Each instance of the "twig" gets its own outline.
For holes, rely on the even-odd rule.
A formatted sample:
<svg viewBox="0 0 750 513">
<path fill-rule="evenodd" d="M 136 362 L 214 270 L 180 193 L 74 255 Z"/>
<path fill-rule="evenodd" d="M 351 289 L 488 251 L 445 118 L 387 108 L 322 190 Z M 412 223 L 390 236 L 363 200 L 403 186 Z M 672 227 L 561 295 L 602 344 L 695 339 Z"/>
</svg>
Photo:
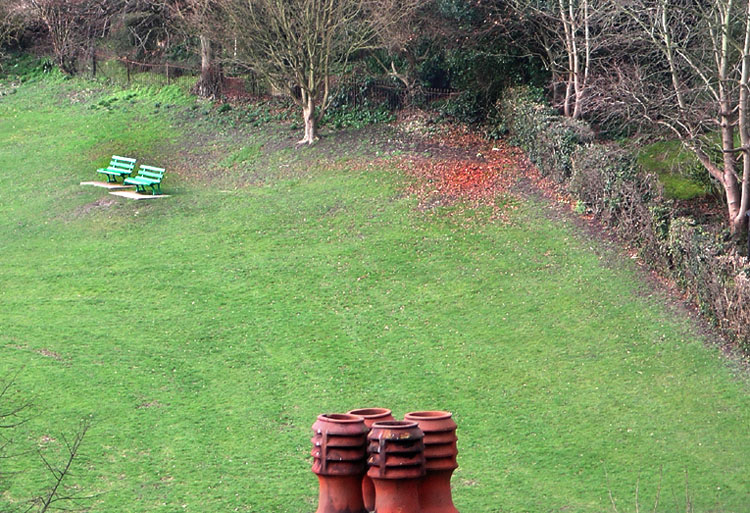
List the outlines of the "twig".
<svg viewBox="0 0 750 513">
<path fill-rule="evenodd" d="M 613 496 L 612 491 L 611 485 L 608 473 L 606 467 L 606 465 L 603 465 L 605 476 L 607 483 L 608 492 L 610 500 L 613 510 L 615 513 L 619 513 Z"/>
<path fill-rule="evenodd" d="M 83 421 L 71 442 L 65 436 L 63 439 L 68 454 L 63 468 L 54 468 L 40 450 L 39 455 L 42 461 L 50 473 L 55 478 L 53 484 L 45 494 L 32 500 L 32 504 L 40 506 L 37 513 L 45 513 L 51 509 L 52 505 L 58 502 L 81 500 L 82 498 L 71 495 L 62 495 L 63 487 L 63 482 L 70 473 L 74 460 L 79 452 L 81 444 L 89 427 L 88 421 Z M 62 509 L 57 506 L 56 509 Z"/>
</svg>

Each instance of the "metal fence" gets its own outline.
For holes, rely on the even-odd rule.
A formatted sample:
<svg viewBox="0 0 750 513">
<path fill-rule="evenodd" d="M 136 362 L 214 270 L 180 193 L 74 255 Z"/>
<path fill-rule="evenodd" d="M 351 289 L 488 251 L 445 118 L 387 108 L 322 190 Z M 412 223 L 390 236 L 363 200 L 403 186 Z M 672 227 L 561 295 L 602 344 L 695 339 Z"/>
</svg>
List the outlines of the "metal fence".
<svg viewBox="0 0 750 513">
<path fill-rule="evenodd" d="M 145 85 L 158 87 L 175 84 L 192 87 L 200 74 L 199 70 L 170 63 L 149 63 L 137 62 L 124 58 L 108 59 L 99 61 L 94 74 L 99 77 L 103 77 L 112 82 L 124 85 Z"/>
<path fill-rule="evenodd" d="M 106 80 L 111 83 L 123 86 L 138 85 L 160 87 L 171 85 L 176 85 L 188 91 L 192 89 L 195 85 L 200 75 L 200 68 L 166 61 L 162 62 L 141 62 L 104 52 L 97 52 L 96 57 L 80 61 L 77 69 L 90 76 Z M 266 88 L 254 75 L 246 74 L 226 77 L 225 86 L 228 96 L 239 98 L 251 96 L 259 96 L 266 93 Z"/>
<path fill-rule="evenodd" d="M 403 107 L 410 103 L 428 104 L 434 101 L 449 98 L 459 94 L 456 89 L 448 89 L 417 87 L 411 92 L 413 97 L 409 98 L 407 89 L 402 83 L 384 79 L 361 79 L 354 77 L 350 77 L 336 84 L 336 89 L 340 98 L 345 99 L 347 103 L 356 107 L 368 103 L 386 103 L 391 111 Z"/>
<path fill-rule="evenodd" d="M 78 69 L 84 73 L 122 86 L 139 85 L 158 87 L 176 85 L 188 91 L 194 87 L 200 75 L 200 68 L 166 61 L 162 62 L 140 62 L 103 51 L 98 51 L 93 58 L 79 61 Z M 424 104 L 458 95 L 458 91 L 453 89 L 417 88 L 409 99 L 407 88 L 401 83 L 393 80 L 352 77 L 347 77 L 334 84 L 334 90 L 340 101 L 356 107 L 369 103 L 386 104 L 391 111 L 405 107 L 410 101 Z M 241 99 L 267 95 L 271 92 L 265 82 L 252 73 L 237 74 L 229 72 L 223 84 L 223 93 L 230 99 Z"/>
</svg>

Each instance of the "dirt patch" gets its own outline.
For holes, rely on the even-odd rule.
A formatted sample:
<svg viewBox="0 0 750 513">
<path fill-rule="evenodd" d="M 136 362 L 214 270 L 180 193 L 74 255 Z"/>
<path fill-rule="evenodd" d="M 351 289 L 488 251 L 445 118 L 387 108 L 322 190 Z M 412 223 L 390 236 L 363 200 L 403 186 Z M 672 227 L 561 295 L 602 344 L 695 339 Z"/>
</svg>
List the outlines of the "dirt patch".
<svg viewBox="0 0 750 513">
<path fill-rule="evenodd" d="M 152 400 L 152 401 L 142 403 L 135 407 L 137 409 L 162 408 L 163 404 L 156 400 Z"/>
<path fill-rule="evenodd" d="M 417 196 L 419 210 L 426 211 L 441 207 L 453 207 L 450 215 L 456 215 L 468 208 L 473 209 L 484 207 L 491 209 L 491 219 L 502 219 L 513 205 L 507 201 L 515 195 L 515 183 L 518 178 L 519 161 L 523 157 L 518 149 L 501 142 L 490 142 L 465 127 L 457 125 L 445 125 L 438 131 L 423 133 L 410 127 L 409 121 L 400 121 L 385 131 L 371 133 L 373 143 L 368 146 L 376 158 L 367 162 L 368 155 L 359 157 L 359 165 L 384 167 L 395 166 L 411 179 L 406 187 L 405 194 Z"/>
<path fill-rule="evenodd" d="M 41 447 L 47 446 L 47 445 L 56 443 L 57 439 L 49 435 L 43 435 L 39 440 L 38 445 Z"/>
<path fill-rule="evenodd" d="M 290 121 L 273 121 L 256 126 L 245 120 L 243 107 L 233 100 L 235 108 L 227 114 L 218 114 L 215 107 L 208 104 L 176 113 L 176 122 L 183 137 L 176 141 L 171 152 L 174 157 L 169 170 L 181 178 L 205 185 L 211 185 L 229 189 L 262 185 L 272 181 L 303 176 L 309 172 L 311 162 L 325 167 L 349 160 L 369 161 L 395 155 L 428 155 L 437 158 L 469 158 L 473 149 L 465 148 L 460 149 L 446 141 L 435 141 L 424 138 L 420 133 L 408 133 L 395 124 L 372 125 L 362 128 L 333 130 L 321 126 L 319 140 L 314 146 L 297 145 L 303 131 Z M 250 165 L 221 165 L 229 154 L 248 143 L 262 145 L 261 155 Z"/>
<path fill-rule="evenodd" d="M 252 97 L 247 91 L 246 88 L 245 79 L 236 77 L 226 77 L 222 86 L 222 93 L 230 102 L 234 103 L 248 99 Z"/>
<path fill-rule="evenodd" d="M 19 350 L 26 351 L 32 351 L 45 357 L 52 358 L 57 361 L 65 361 L 62 355 L 54 351 L 44 348 L 37 349 L 33 349 L 25 345 L 10 345 L 6 347 L 8 347 Z"/>
<path fill-rule="evenodd" d="M 58 361 L 63 361 L 63 358 L 59 353 L 49 350 L 45 348 L 42 348 L 34 351 L 43 356 L 52 358 Z"/>
<path fill-rule="evenodd" d="M 696 218 L 703 224 L 707 224 L 723 226 L 726 218 L 726 208 L 722 202 L 714 197 L 703 197 L 695 198 L 688 200 L 675 200 L 675 209 L 679 212 L 683 212 L 687 215 Z"/>
<path fill-rule="evenodd" d="M 92 202 L 87 203 L 76 208 L 68 216 L 70 221 L 71 220 L 77 219 L 88 215 L 94 211 L 108 209 L 117 203 L 116 198 L 106 195 Z"/>
<path fill-rule="evenodd" d="M 441 122 L 431 113 L 413 109 L 400 113 L 395 125 L 398 129 L 398 136 L 395 141 L 398 149 L 405 152 L 413 152 L 419 155 L 442 159 L 463 159 L 484 161 L 494 145 L 470 128 L 462 124 Z"/>
<path fill-rule="evenodd" d="M 300 134 L 292 132 L 291 130 L 284 130 L 288 133 L 285 134 L 279 130 L 277 130 L 274 135 L 265 142 L 264 147 L 264 153 L 268 154 L 291 149 L 301 149 L 297 144 Z M 285 127 L 277 127 L 280 128 L 287 128 Z"/>
<path fill-rule="evenodd" d="M 91 99 L 96 95 L 100 93 L 104 89 L 82 89 L 80 90 L 76 89 L 71 91 L 65 95 L 65 99 L 72 103 L 90 103 Z"/>
<path fill-rule="evenodd" d="M 60 88 L 56 93 L 56 100 L 61 105 L 67 106 L 71 103 L 77 104 L 84 103 L 90 103 L 93 98 L 107 90 L 103 87 L 92 87 L 84 89 L 70 88 L 72 89 L 64 88 Z"/>
</svg>

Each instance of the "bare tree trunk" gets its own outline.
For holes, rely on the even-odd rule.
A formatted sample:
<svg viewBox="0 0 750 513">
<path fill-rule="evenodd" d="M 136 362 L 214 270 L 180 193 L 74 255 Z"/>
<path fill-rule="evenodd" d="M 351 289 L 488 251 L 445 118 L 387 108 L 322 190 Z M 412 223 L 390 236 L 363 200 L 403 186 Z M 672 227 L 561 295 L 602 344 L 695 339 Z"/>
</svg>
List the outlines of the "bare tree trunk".
<svg viewBox="0 0 750 513">
<path fill-rule="evenodd" d="M 373 53 L 372 56 L 381 67 L 387 75 L 396 79 L 404 85 L 406 94 L 406 100 L 408 104 L 415 98 L 419 88 L 417 87 L 416 72 L 417 62 L 413 55 L 409 53 L 403 53 L 407 62 L 406 71 L 400 72 L 396 67 L 395 61 L 391 60 L 389 68 L 382 60 L 378 58 L 377 54 Z"/>
<path fill-rule="evenodd" d="M 569 35 L 570 40 L 569 45 L 569 49 L 572 64 L 571 71 L 571 76 L 573 84 L 573 112 L 568 115 L 575 119 L 580 115 L 580 99 L 582 95 L 580 80 L 581 71 L 581 67 L 577 42 L 577 38 L 578 26 L 577 26 L 573 0 L 568 0 L 568 19 L 566 31 Z M 564 11 L 561 16 L 565 17 Z"/>
<path fill-rule="evenodd" d="M 561 78 L 560 80 L 561 73 L 558 69 L 553 52 L 549 44 L 545 44 L 544 46 L 547 65 L 550 72 L 551 80 L 550 88 L 551 92 L 553 105 L 557 106 L 561 104 L 561 99 L 560 86 Z"/>
<path fill-rule="evenodd" d="M 215 45 L 208 36 L 200 35 L 201 51 L 201 75 L 199 80 L 195 87 L 195 92 L 200 96 L 206 98 L 217 98 L 221 96 L 223 80 L 223 74 L 220 66 L 217 62 Z"/>
<path fill-rule="evenodd" d="M 92 37 L 89 49 L 90 54 L 90 58 L 91 76 L 96 78 L 97 70 L 97 59 L 95 43 Z"/>
<path fill-rule="evenodd" d="M 577 8 L 574 0 L 559 0 L 558 4 L 560 21 L 563 27 L 565 52 L 567 53 L 568 69 L 563 111 L 565 116 L 577 119 L 582 116 L 582 104 L 587 86 L 591 54 L 591 38 L 588 0 L 583 0 L 581 7 Z M 579 48 L 580 30 L 583 30 L 584 38 L 581 42 L 583 49 Z"/>
<path fill-rule="evenodd" d="M 573 114 L 574 119 L 580 118 L 582 114 L 582 105 L 588 82 L 591 63 L 591 28 L 589 6 L 588 0 L 583 0 L 583 24 L 584 38 L 583 42 L 584 48 L 583 62 L 582 66 L 576 50 L 576 71 L 575 94 L 575 108 Z M 571 17 L 573 13 L 571 6 Z"/>
<path fill-rule="evenodd" d="M 387 72 L 405 85 L 407 102 L 411 102 L 415 96 L 417 91 L 415 75 L 416 77 L 416 62 L 412 55 L 407 55 L 406 58 L 408 64 L 407 69 L 404 73 L 400 73 L 396 70 L 395 63 L 391 61 L 391 70 Z"/>
<path fill-rule="evenodd" d="M 566 84 L 564 96 L 564 102 L 563 113 L 565 117 L 571 117 L 571 104 L 573 100 L 573 85 L 572 72 L 568 72 L 566 79 Z"/>
<path fill-rule="evenodd" d="M 735 165 L 735 150 L 732 100 L 728 91 L 729 71 L 729 60 L 730 44 L 732 44 L 730 31 L 732 6 L 733 1 L 729 0 L 725 11 L 720 15 L 723 17 L 721 27 L 721 43 L 719 59 L 718 82 L 723 158 L 723 176 L 721 182 L 725 190 L 727 200 L 728 214 L 731 230 L 735 229 L 734 220 L 737 216 L 741 200 Z"/>
<path fill-rule="evenodd" d="M 750 84 L 750 0 L 748 0 L 745 12 L 745 34 L 739 88 L 739 127 L 741 146 L 743 153 L 743 169 L 741 189 L 741 201 L 738 212 L 731 221 L 731 231 L 736 236 L 744 232 L 747 222 L 748 203 L 750 199 L 750 94 L 748 90 Z"/>
<path fill-rule="evenodd" d="M 315 104 L 314 99 L 309 93 L 304 92 L 302 93 L 303 103 L 304 138 L 297 143 L 300 145 L 305 144 L 312 145 L 317 139 L 317 120 L 315 114 Z"/>
<path fill-rule="evenodd" d="M 572 113 L 571 108 L 571 104 L 573 100 L 575 65 L 574 35 L 570 24 L 566 14 L 567 9 L 565 7 L 564 0 L 559 0 L 559 12 L 560 20 L 563 26 L 565 47 L 567 55 L 568 67 L 566 75 L 566 86 L 565 91 L 563 112 L 566 117 L 570 117 Z"/>
<path fill-rule="evenodd" d="M 672 39 L 667 15 L 668 7 L 665 0 L 661 0 L 660 3 L 661 14 L 660 21 L 665 54 L 669 67 L 673 87 L 679 107 L 683 110 L 687 108 L 683 94 L 683 90 L 680 82 L 675 63 L 675 59 Z"/>
</svg>

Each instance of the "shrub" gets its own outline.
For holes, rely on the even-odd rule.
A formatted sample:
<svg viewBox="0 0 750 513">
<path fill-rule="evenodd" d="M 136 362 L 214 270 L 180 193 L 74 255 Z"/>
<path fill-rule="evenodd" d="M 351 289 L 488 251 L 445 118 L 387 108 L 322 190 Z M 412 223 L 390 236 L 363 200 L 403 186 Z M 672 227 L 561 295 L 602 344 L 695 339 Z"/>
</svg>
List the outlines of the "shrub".
<svg viewBox="0 0 750 513">
<path fill-rule="evenodd" d="M 672 273 L 678 283 L 694 297 L 702 313 L 711 318 L 724 334 L 738 341 L 744 350 L 750 351 L 750 271 L 750 266 L 747 261 L 729 248 L 721 233 L 714 233 L 697 224 L 692 218 L 680 217 L 673 220 L 670 227 L 668 240 L 670 256 L 672 261 Z"/>
<path fill-rule="evenodd" d="M 457 95 L 441 102 L 437 105 L 437 109 L 440 114 L 454 119 L 460 122 L 475 125 L 480 123 L 485 119 L 487 110 L 482 102 L 481 94 L 471 91 L 464 91 Z"/>
<path fill-rule="evenodd" d="M 537 136 L 536 141 L 535 162 L 543 174 L 551 177 L 559 183 L 566 181 L 572 172 L 572 155 L 577 149 L 580 144 L 589 142 L 593 140 L 593 133 L 588 125 L 584 122 L 560 116 L 554 116 Z"/>
<path fill-rule="evenodd" d="M 346 128 L 362 128 L 365 126 L 376 123 L 390 122 L 396 120 L 393 112 L 389 110 L 387 106 L 382 104 L 377 104 L 369 100 L 366 100 L 355 107 L 347 104 L 339 105 L 330 107 L 325 113 L 320 123 L 335 129 Z"/>
<path fill-rule="evenodd" d="M 555 115 L 554 110 L 544 103 L 543 90 L 526 87 L 515 87 L 507 90 L 498 105 L 498 111 L 503 121 L 504 127 L 510 137 L 511 142 L 526 150 L 530 143 L 543 128 L 550 118 Z"/>
<path fill-rule="evenodd" d="M 586 144 L 578 147 L 571 157 L 572 174 L 568 186 L 570 192 L 576 197 L 603 223 L 616 229 L 619 235 L 639 247 L 643 255 L 660 268 L 665 268 L 668 263 L 666 245 L 667 232 L 672 211 L 670 205 L 664 202 L 660 185 L 654 176 L 643 173 L 639 165 L 635 154 L 612 144 Z"/>
<path fill-rule="evenodd" d="M 530 160 L 536 164 L 543 176 L 550 176 L 559 183 L 566 181 L 571 172 L 571 157 L 580 144 L 591 142 L 593 138 L 593 131 L 585 122 L 564 117 L 556 114 L 554 110 L 542 101 L 541 90 L 525 87 L 510 88 L 502 100 L 499 108 L 512 142 L 525 150 Z"/>
</svg>

